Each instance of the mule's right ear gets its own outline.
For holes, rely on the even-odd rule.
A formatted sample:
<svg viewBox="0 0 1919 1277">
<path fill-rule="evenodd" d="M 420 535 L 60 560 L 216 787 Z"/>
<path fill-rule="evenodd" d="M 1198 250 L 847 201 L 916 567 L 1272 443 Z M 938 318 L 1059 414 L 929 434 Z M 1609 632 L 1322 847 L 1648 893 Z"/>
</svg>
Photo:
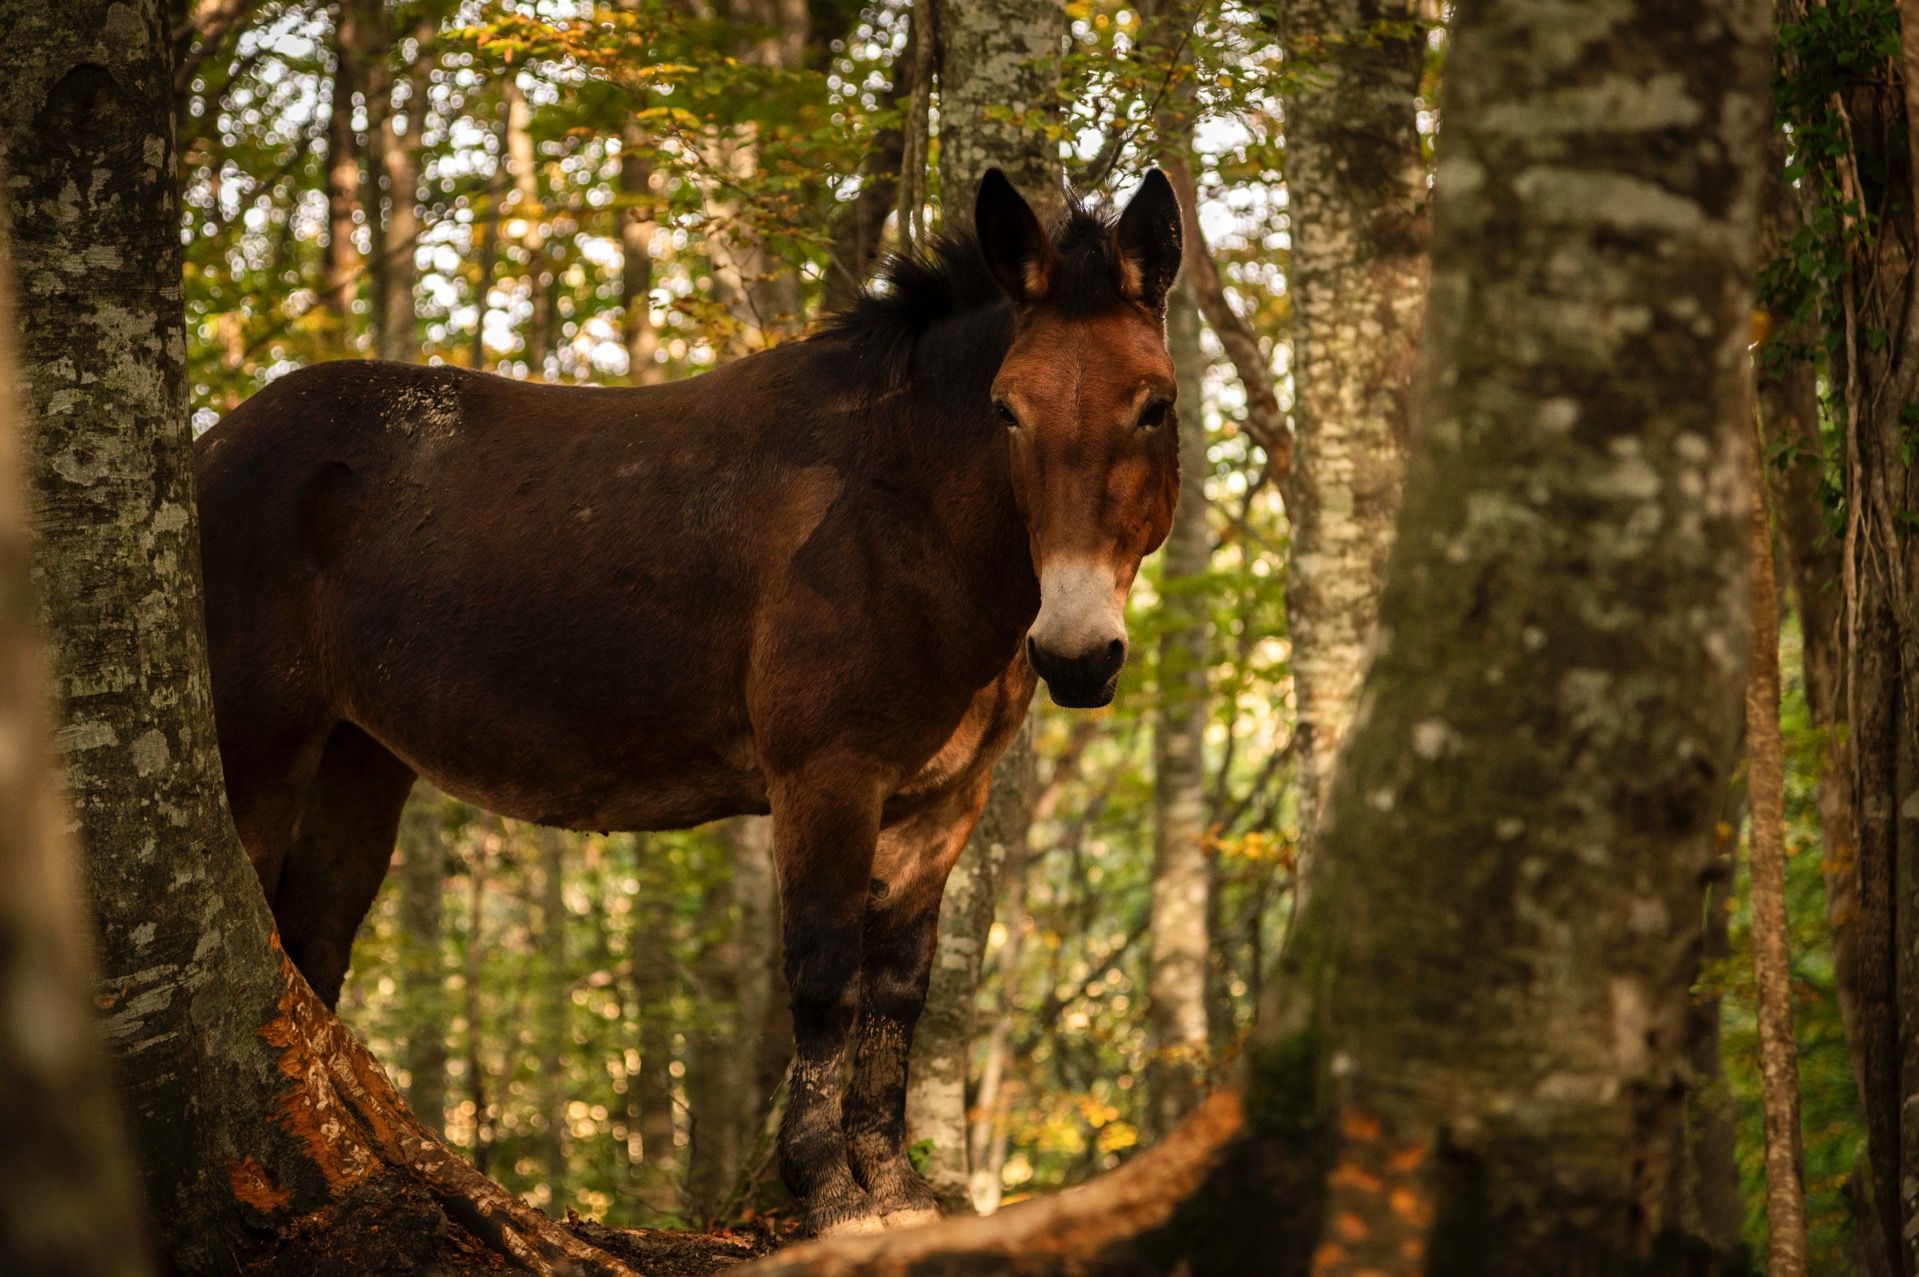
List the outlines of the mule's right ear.
<svg viewBox="0 0 1919 1277">
<path fill-rule="evenodd" d="M 1033 304 L 1045 296 L 1051 287 L 1056 259 L 1054 248 L 1036 214 L 999 168 L 990 168 L 982 177 L 976 200 L 974 221 L 981 253 L 1001 288 L 1019 305 Z"/>
</svg>

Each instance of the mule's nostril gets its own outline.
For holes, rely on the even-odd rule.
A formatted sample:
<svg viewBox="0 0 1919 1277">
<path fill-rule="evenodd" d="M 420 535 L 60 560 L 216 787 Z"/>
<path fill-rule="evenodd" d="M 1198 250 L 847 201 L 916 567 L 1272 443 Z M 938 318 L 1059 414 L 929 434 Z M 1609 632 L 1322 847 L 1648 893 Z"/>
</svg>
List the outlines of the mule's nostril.
<svg viewBox="0 0 1919 1277">
<path fill-rule="evenodd" d="M 1123 661 L 1125 653 L 1125 642 L 1120 639 L 1114 639 L 1108 646 L 1106 654 L 1108 660 L 1115 663 Z"/>
</svg>

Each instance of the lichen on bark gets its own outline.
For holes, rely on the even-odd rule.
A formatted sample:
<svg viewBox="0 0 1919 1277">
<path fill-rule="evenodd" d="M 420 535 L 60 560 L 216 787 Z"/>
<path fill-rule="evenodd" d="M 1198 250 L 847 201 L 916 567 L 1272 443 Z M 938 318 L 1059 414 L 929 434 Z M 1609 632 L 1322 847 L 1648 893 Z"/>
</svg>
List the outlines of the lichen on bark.
<svg viewBox="0 0 1919 1277">
<path fill-rule="evenodd" d="M 1425 299 L 1428 181 L 1416 120 L 1427 43 L 1414 0 L 1306 0 L 1281 8 L 1282 33 L 1291 77 L 1284 97 L 1295 387 L 1293 465 L 1286 499 L 1294 528 L 1287 590 L 1299 742 L 1301 831 L 1308 847 L 1353 710 L 1372 633 L 1400 496 L 1412 379 Z"/>
</svg>

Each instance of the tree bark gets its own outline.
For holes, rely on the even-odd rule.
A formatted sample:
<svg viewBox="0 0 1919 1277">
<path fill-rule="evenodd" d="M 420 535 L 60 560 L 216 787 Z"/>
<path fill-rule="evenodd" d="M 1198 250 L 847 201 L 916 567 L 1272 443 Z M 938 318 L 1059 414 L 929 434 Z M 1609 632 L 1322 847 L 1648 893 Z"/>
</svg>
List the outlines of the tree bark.
<svg viewBox="0 0 1919 1277">
<path fill-rule="evenodd" d="M 416 291 L 418 284 L 416 256 L 423 228 L 419 210 L 419 192 L 430 86 L 428 45 L 437 30 L 437 18 L 423 15 L 414 25 L 415 53 L 403 76 L 385 75 L 388 97 L 380 116 L 381 141 L 380 154 L 386 186 L 385 257 L 383 264 L 383 306 L 377 329 L 377 348 L 381 359 L 415 362 L 420 356 Z M 404 85 L 406 134 L 399 133 L 392 89 Z"/>
<path fill-rule="evenodd" d="M 78 857 L 54 756 L 47 673 L 39 648 L 23 456 L 24 425 L 16 397 L 14 270 L 5 219 L 0 216 L 0 1149 L 0 1271 L 132 1277 L 153 1272 L 135 1173 L 90 998 L 98 979 L 79 882 Z"/>
<path fill-rule="evenodd" d="M 1295 387 L 1295 444 L 1288 507 L 1294 528 L 1287 590 L 1297 717 L 1301 842 L 1309 854 L 1337 754 L 1352 718 L 1374 625 L 1398 504 L 1427 269 L 1426 169 L 1415 121 L 1426 47 L 1414 0 L 1308 0 L 1282 8 L 1283 38 L 1297 86 L 1284 96 Z"/>
<path fill-rule="evenodd" d="M 571 1265 L 617 1274 L 629 1268 L 551 1224 L 454 1157 L 411 1115 L 364 1047 L 321 1004 L 278 947 L 266 906 L 225 809 L 206 664 L 185 389 L 181 259 L 173 147 L 171 40 L 159 0 L 37 0 L 13 6 L 14 36 L 0 45 L 0 153 L 15 232 L 15 261 L 35 300 L 22 316 L 24 382 L 34 421 L 31 444 L 42 601 L 64 701 L 63 746 L 101 941 L 100 1009 L 119 1070 L 159 1248 L 169 1268 L 198 1272 L 284 1264 L 291 1270 L 409 1272 L 492 1255 L 539 1273 Z"/>
<path fill-rule="evenodd" d="M 332 340 L 342 351 L 347 347 L 358 266 L 354 232 L 354 213 L 360 190 L 360 149 L 353 123 L 353 97 L 358 77 L 356 65 L 357 27 L 357 0 L 336 0 L 334 7 L 334 63 L 327 138 L 326 181 L 328 224 L 320 285 L 320 301 L 327 314 Z"/>
<path fill-rule="evenodd" d="M 629 1078 L 629 1096 L 641 1144 L 641 1195 L 655 1214 L 666 1215 L 678 1205 L 681 1184 L 679 1160 L 676 1147 L 672 1066 L 673 1042 L 671 999 L 674 983 L 674 933 L 667 884 L 654 857 L 662 853 L 650 847 L 644 835 L 636 835 L 637 885 L 630 953 L 630 969 L 638 1027 L 639 1066 L 637 1075 Z"/>
<path fill-rule="evenodd" d="M 435 1134 L 443 1133 L 446 1107 L 448 1003 L 442 953 L 445 881 L 448 860 L 442 824 L 446 799 L 423 781 L 416 785 L 403 812 L 396 869 L 402 949 L 400 977 L 408 1027 L 401 1063 L 407 1078 L 405 1093 L 410 1107 Z"/>
<path fill-rule="evenodd" d="M 1797 1046 L 1793 1020 L 1786 886 L 1784 759 L 1779 713 L 1780 684 L 1778 599 L 1763 464 L 1755 449 L 1752 471 L 1751 595 L 1752 653 L 1746 700 L 1746 725 L 1750 803 L 1750 907 L 1758 1019 L 1759 1065 L 1764 1116 L 1766 1193 L 1771 1274 L 1775 1277 L 1799 1277 L 1807 1271 L 1807 1236 L 1801 1148 Z"/>
<path fill-rule="evenodd" d="M 1055 0 L 994 0 L 984 3 L 938 0 L 934 7 L 939 35 L 940 181 L 944 228 L 953 233 L 971 232 L 974 195 L 987 168 L 1001 167 L 1044 219 L 1064 211 L 1064 187 L 1057 147 L 1038 126 L 1059 121 L 1058 78 L 1066 31 L 1065 9 Z M 922 1171 L 948 1207 L 964 1208 L 969 1199 L 967 1088 L 981 966 L 996 907 L 1006 850 L 1027 838 L 1033 762 L 1029 721 L 996 765 L 985 813 L 945 885 L 930 992 L 912 1044 L 907 1110 L 909 1140 L 931 1150 Z M 1009 106 L 1019 123 L 997 118 Z"/>
<path fill-rule="evenodd" d="M 743 1110 L 751 1063 L 740 984 L 743 967 L 732 873 L 745 833 L 738 818 L 723 825 L 722 840 L 727 852 L 728 882 L 724 890 L 707 888 L 697 923 L 700 951 L 695 978 L 698 1021 L 688 1034 L 687 1087 L 690 1131 L 686 1197 L 692 1217 L 706 1223 L 716 1223 L 739 1175 L 742 1160 Z"/>
<path fill-rule="evenodd" d="M 1802 136 L 1834 139 L 1801 155 L 1813 178 L 1808 190 L 1844 192 L 1856 207 L 1845 212 L 1827 361 L 1836 400 L 1843 405 L 1844 534 L 1841 561 L 1846 686 L 1845 732 L 1858 905 L 1852 965 L 1875 1209 L 1894 1274 L 1919 1272 L 1919 998 L 1919 798 L 1919 540 L 1910 535 L 1911 512 L 1919 506 L 1919 459 L 1912 456 L 1910 411 L 1919 387 L 1919 216 L 1914 213 L 1919 176 L 1919 3 L 1900 0 L 1897 53 L 1887 57 L 1879 27 L 1858 14 L 1833 26 L 1831 43 L 1810 49 L 1812 56 L 1856 59 L 1873 72 L 1832 75 L 1832 66 L 1788 66 L 1787 86 L 1815 74 L 1790 101 L 1815 118 L 1792 120 Z M 1875 213 L 1869 234 L 1856 224 L 1858 207 Z M 1794 3 L 1787 13 L 1804 20 L 1805 5 Z"/>
<path fill-rule="evenodd" d="M 971 231 L 974 196 L 987 168 L 999 167 L 1045 220 L 1063 211 L 1063 175 L 1057 145 L 1044 131 L 1060 124 L 1059 78 L 1067 31 L 1065 9 L 1057 0 L 938 0 L 935 7 L 938 37 L 939 173 L 944 226 L 955 231 Z"/>
<path fill-rule="evenodd" d="M 632 113 L 638 109 L 634 103 L 621 127 L 618 218 L 621 247 L 621 293 L 623 341 L 628 361 L 628 379 L 635 384 L 657 384 L 664 379 L 664 369 L 658 362 L 659 337 L 651 319 L 651 294 L 653 274 L 652 241 L 656 228 L 651 205 L 652 167 L 646 155 L 646 133 Z M 637 13 L 641 9 L 640 0 L 621 0 L 622 8 Z"/>
<path fill-rule="evenodd" d="M 1159 704 L 1154 729 L 1155 845 L 1152 887 L 1148 987 L 1154 1055 L 1149 1077 L 1153 1130 L 1170 1132 L 1204 1097 L 1210 1060 L 1207 973 L 1211 949 L 1209 892 L 1211 876 L 1204 743 L 1210 712 L 1207 674 L 1212 603 L 1206 585 L 1212 546 L 1206 483 L 1209 472 L 1200 318 L 1191 280 L 1182 280 L 1174 289 L 1167 312 L 1168 346 L 1179 379 L 1180 489 L 1172 527 L 1162 552 L 1160 593 L 1165 614 L 1158 655 Z"/>
<path fill-rule="evenodd" d="M 947 1209 L 968 1209 L 973 1165 L 968 1146 L 968 1086 L 982 962 L 999 900 L 1003 867 L 1010 856 L 1021 855 L 1029 833 L 1033 758 L 1030 717 L 994 768 L 988 801 L 980 822 L 949 877 L 941 907 L 935 957 L 927 1001 L 914 1035 L 908 1080 L 906 1116 L 910 1143 L 924 1143 L 926 1154 L 921 1170 Z"/>
<path fill-rule="evenodd" d="M 543 937 L 541 958 L 551 969 L 542 1019 L 541 1102 L 543 1117 L 540 1145 L 541 1157 L 550 1191 L 549 1202 L 562 1202 L 568 1183 L 566 1107 L 571 1096 L 565 1064 L 572 1054 L 571 1015 L 571 979 L 567 945 L 568 917 L 564 883 L 569 844 L 565 832 L 541 826 L 536 833 L 541 873 L 540 921 Z"/>
<path fill-rule="evenodd" d="M 1529 0 L 1477 0 L 1458 7 L 1445 96 L 1432 293 L 1404 502 L 1362 711 L 1329 795 L 1317 881 L 1262 1013 L 1242 1092 L 1217 1095 L 1165 1142 L 1094 1185 L 979 1219 L 789 1250 L 752 1271 L 898 1273 L 1154 1271 L 1299 1273 L 1662 1274 L 1705 1265 L 1674 1221 L 1687 1014 L 1715 816 L 1731 776 L 1748 643 L 1751 412 L 1748 355 L 1757 180 L 1767 99 L 1766 8 L 1757 0 L 1621 7 L 1584 23 Z"/>
</svg>

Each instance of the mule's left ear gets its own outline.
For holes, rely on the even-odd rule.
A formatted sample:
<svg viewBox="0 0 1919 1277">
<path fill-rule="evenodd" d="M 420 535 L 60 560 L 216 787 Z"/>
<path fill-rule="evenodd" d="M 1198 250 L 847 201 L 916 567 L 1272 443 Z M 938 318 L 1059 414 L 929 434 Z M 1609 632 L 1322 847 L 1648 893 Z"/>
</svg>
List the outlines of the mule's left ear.
<svg viewBox="0 0 1919 1277">
<path fill-rule="evenodd" d="M 1157 168 L 1151 169 L 1119 219 L 1115 232 L 1123 291 L 1155 311 L 1161 311 L 1181 263 L 1183 238 L 1181 212 L 1174 190 L 1165 175 Z"/>
<path fill-rule="evenodd" d="M 980 183 L 975 204 L 975 229 L 981 253 L 1004 292 L 1021 306 L 1040 302 L 1052 287 L 1056 253 L 1037 215 L 1000 169 L 988 168 Z"/>
</svg>

